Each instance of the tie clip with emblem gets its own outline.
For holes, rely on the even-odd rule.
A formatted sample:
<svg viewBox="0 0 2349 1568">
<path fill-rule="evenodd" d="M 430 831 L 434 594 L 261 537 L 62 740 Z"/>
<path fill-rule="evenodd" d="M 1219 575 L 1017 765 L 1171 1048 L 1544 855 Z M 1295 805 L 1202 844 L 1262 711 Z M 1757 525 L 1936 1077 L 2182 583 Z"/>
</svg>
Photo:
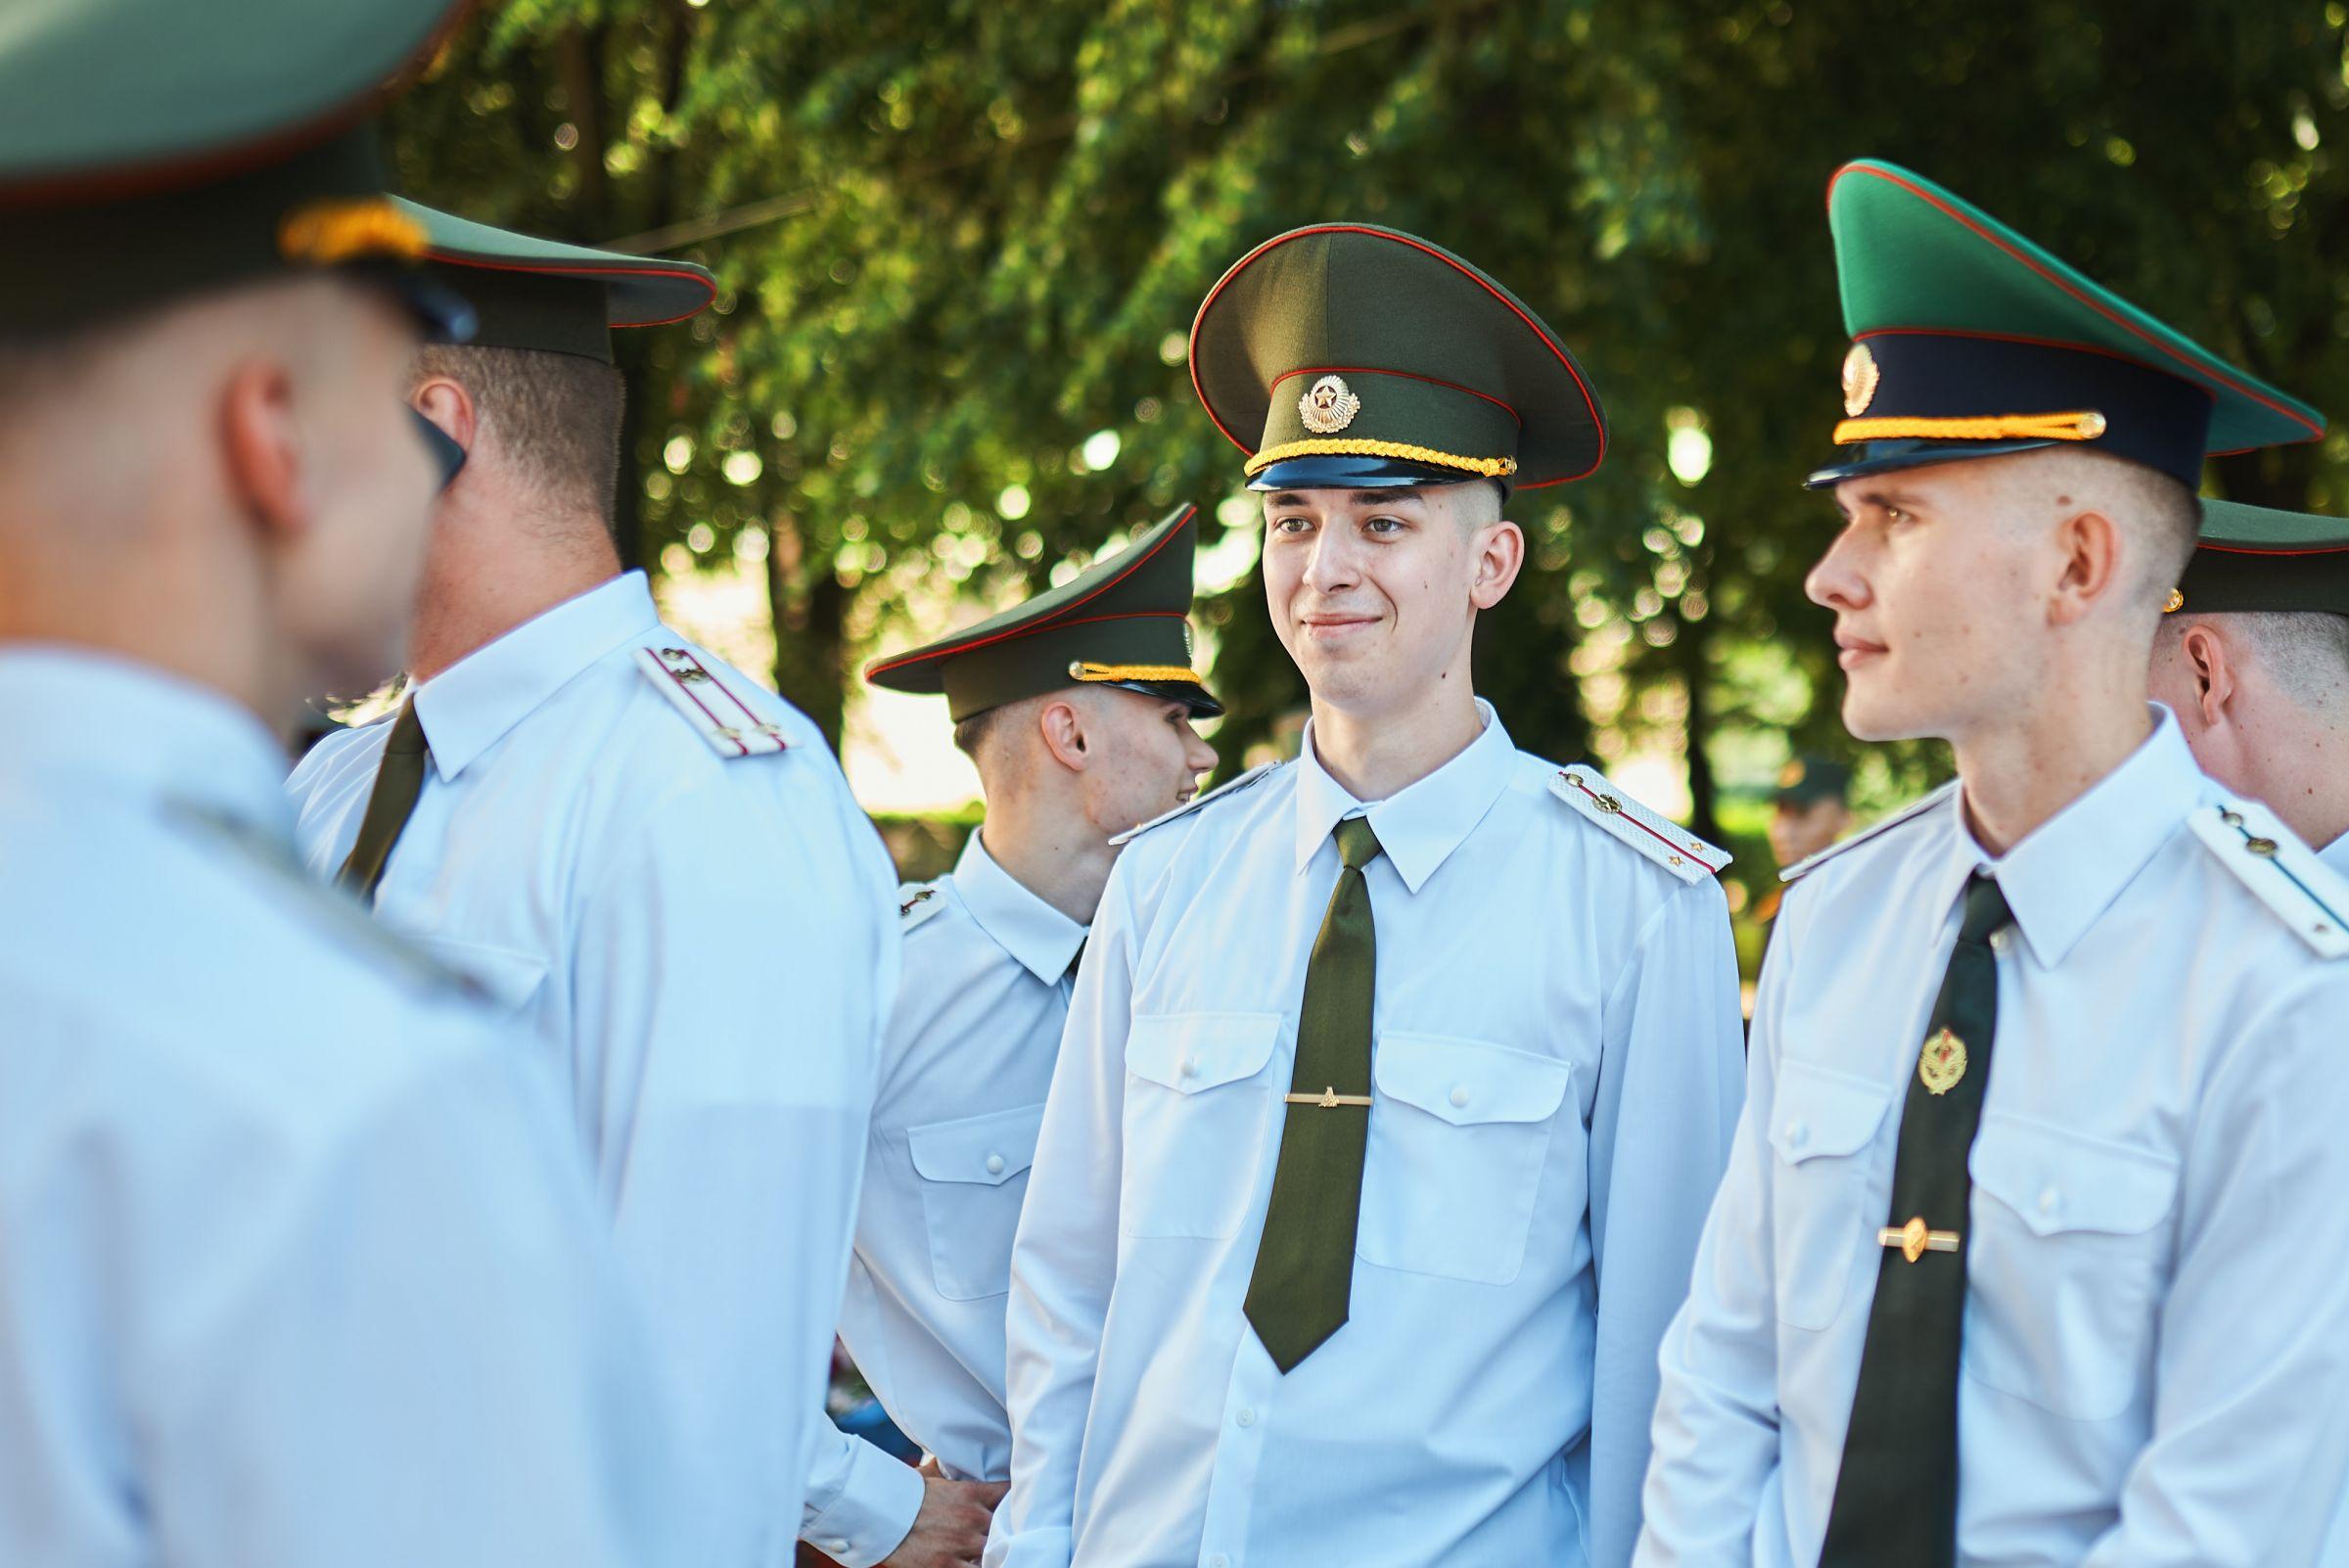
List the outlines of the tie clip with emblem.
<svg viewBox="0 0 2349 1568">
<path fill-rule="evenodd" d="M 1921 1217 L 1915 1217 L 1902 1226 L 1879 1229 L 1877 1240 L 1881 1247 L 1899 1247 L 1907 1263 L 1915 1264 L 1926 1251 L 1954 1253 L 1959 1249 L 1959 1236 L 1958 1232 L 1929 1229 Z"/>
<path fill-rule="evenodd" d="M 1291 1092 L 1284 1096 L 1285 1103 L 1310 1105 L 1325 1109 L 1347 1106 L 1369 1106 L 1374 1102 L 1369 1095 L 1338 1094 L 1331 1085 L 1318 1094 Z"/>
</svg>

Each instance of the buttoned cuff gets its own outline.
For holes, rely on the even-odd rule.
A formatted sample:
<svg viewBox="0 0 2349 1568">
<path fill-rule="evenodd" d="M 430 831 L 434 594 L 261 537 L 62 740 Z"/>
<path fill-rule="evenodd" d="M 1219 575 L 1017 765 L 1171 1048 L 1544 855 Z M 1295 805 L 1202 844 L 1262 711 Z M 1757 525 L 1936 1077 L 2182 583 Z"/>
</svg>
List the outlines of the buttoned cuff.
<svg viewBox="0 0 2349 1568">
<path fill-rule="evenodd" d="M 847 1568 L 872 1568 L 896 1551 L 909 1534 L 917 1518 L 926 1489 L 920 1472 L 860 1438 L 851 1443 L 847 1472 L 830 1499 L 807 1498 L 809 1506 L 803 1521 L 802 1539 Z"/>
</svg>

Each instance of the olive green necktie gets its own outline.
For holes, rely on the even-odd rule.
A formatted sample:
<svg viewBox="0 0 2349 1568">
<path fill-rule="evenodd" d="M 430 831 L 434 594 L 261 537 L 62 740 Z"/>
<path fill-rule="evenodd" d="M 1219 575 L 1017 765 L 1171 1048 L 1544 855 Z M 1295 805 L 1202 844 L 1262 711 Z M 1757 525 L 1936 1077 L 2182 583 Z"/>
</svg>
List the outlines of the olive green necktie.
<svg viewBox="0 0 2349 1568">
<path fill-rule="evenodd" d="M 387 745 L 354 845 L 337 876 L 338 884 L 353 893 L 363 901 L 371 904 L 393 849 L 419 799 L 431 754 L 412 692 L 403 704 L 389 733 Z"/>
<path fill-rule="evenodd" d="M 1337 824 L 1335 835 L 1343 866 L 1307 967 L 1292 1081 L 1267 1214 L 1243 1310 L 1263 1344 L 1285 1375 L 1348 1320 L 1370 1103 L 1375 949 L 1373 910 L 1362 869 L 1382 852 L 1368 821 L 1355 817 Z"/>
<path fill-rule="evenodd" d="M 1819 1560 L 1823 1568 L 1949 1568 L 1957 1562 L 1957 1517 L 1960 1486 L 1958 1406 L 1971 1188 L 1969 1158 L 1983 1110 L 1997 1028 L 1998 973 L 1992 939 L 2013 919 L 1999 884 L 1977 870 L 1966 886 L 1960 927 L 1907 1091 L 1895 1158 L 1889 1222 L 1877 1233 L 1882 1252 L 1845 1445 Z"/>
</svg>

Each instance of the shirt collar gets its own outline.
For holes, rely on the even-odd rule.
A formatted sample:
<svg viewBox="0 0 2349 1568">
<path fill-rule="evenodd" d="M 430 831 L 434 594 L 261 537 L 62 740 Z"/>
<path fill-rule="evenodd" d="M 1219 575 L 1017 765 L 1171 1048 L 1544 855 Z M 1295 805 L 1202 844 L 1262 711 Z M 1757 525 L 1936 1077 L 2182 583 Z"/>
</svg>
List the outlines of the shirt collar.
<svg viewBox="0 0 2349 1568">
<path fill-rule="evenodd" d="M 1038 979 L 1052 985 L 1063 979 L 1086 937 L 1088 930 L 1032 892 L 998 864 L 985 849 L 979 830 L 969 836 L 954 871 L 954 889 L 983 931 Z"/>
<path fill-rule="evenodd" d="M 2328 868 L 2345 877 L 2349 877 L 2349 833 L 2345 833 L 2320 852 L 2319 858 Z"/>
<path fill-rule="evenodd" d="M 1479 823 L 1508 784 L 1518 762 L 1514 746 L 1491 706 L 1480 698 L 1475 704 L 1483 728 L 1471 744 L 1432 772 L 1385 800 L 1367 805 L 1359 801 L 1320 764 L 1315 754 L 1313 722 L 1308 719 L 1301 748 L 1296 798 L 1295 867 L 1301 873 L 1347 815 L 1366 815 L 1383 852 L 1413 895 Z"/>
<path fill-rule="evenodd" d="M 2034 956 L 2043 967 L 2056 966 L 2195 807 L 2206 784 L 2172 715 L 2153 704 L 2154 731 L 2126 760 L 2002 856 L 1994 859 L 1981 849 L 1964 821 L 1961 791 L 1952 795 L 1956 820 L 1954 864 L 1940 892 L 1947 907 L 1964 877 L 1979 865 L 1996 879 Z"/>
<path fill-rule="evenodd" d="M 0 646 L 0 775 L 69 777 L 110 784 L 223 816 L 283 843 L 291 839 L 292 807 L 282 788 L 288 761 L 281 746 L 253 714 L 215 690 L 119 656 L 55 645 L 13 644 Z"/>
<path fill-rule="evenodd" d="M 661 623 L 643 572 L 629 572 L 558 605 L 478 650 L 417 688 L 416 702 L 438 774 L 443 782 L 453 781 L 470 762 L 580 672 L 612 651 L 657 628 Z"/>
</svg>

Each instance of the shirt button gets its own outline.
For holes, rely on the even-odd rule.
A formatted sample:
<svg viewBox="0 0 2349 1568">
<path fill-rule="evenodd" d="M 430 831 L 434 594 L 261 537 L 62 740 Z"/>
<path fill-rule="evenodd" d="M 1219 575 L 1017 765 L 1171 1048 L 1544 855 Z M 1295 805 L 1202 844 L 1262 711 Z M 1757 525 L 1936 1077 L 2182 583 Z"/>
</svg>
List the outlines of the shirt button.
<svg viewBox="0 0 2349 1568">
<path fill-rule="evenodd" d="M 825 1549 L 829 1553 L 836 1556 L 845 1555 L 850 1549 L 849 1543 L 845 1540 L 836 1540 L 826 1544 Z"/>
<path fill-rule="evenodd" d="M 1006 1163 L 1003 1157 L 998 1154 L 990 1154 L 986 1161 L 986 1169 L 989 1175 L 1000 1175 L 1004 1171 Z"/>
<path fill-rule="evenodd" d="M 1785 1129 L 1785 1136 L 1789 1147 L 1798 1149 L 1807 1144 L 1809 1132 L 1806 1121 L 1796 1120 L 1788 1123 Z"/>
<path fill-rule="evenodd" d="M 1195 1056 L 1187 1056 L 1179 1063 L 1179 1075 L 1185 1079 L 1190 1079 L 1198 1076 L 1200 1069 L 1199 1059 Z"/>
<path fill-rule="evenodd" d="M 1209 1560 L 1209 1568 L 1228 1568 L 1229 1560 L 1225 1554 L 1216 1553 Z"/>
<path fill-rule="evenodd" d="M 2004 952 L 2011 942 L 2010 928 L 2002 928 L 1993 932 L 1988 942 L 1994 950 Z"/>
<path fill-rule="evenodd" d="M 2051 1186 L 2044 1189 L 2039 1195 L 2037 1205 L 2039 1212 L 2044 1215 L 2051 1215 L 2060 1207 L 2060 1194 Z"/>
<path fill-rule="evenodd" d="M 1235 1415 L 1236 1424 L 1242 1428 L 1251 1428 L 1256 1422 L 1256 1413 L 1252 1407 L 1242 1407 Z"/>
<path fill-rule="evenodd" d="M 1469 1090 L 1463 1085 L 1455 1085 L 1450 1092 L 1450 1103 L 1456 1108 L 1465 1106 L 1469 1103 L 1470 1095 Z"/>
</svg>

